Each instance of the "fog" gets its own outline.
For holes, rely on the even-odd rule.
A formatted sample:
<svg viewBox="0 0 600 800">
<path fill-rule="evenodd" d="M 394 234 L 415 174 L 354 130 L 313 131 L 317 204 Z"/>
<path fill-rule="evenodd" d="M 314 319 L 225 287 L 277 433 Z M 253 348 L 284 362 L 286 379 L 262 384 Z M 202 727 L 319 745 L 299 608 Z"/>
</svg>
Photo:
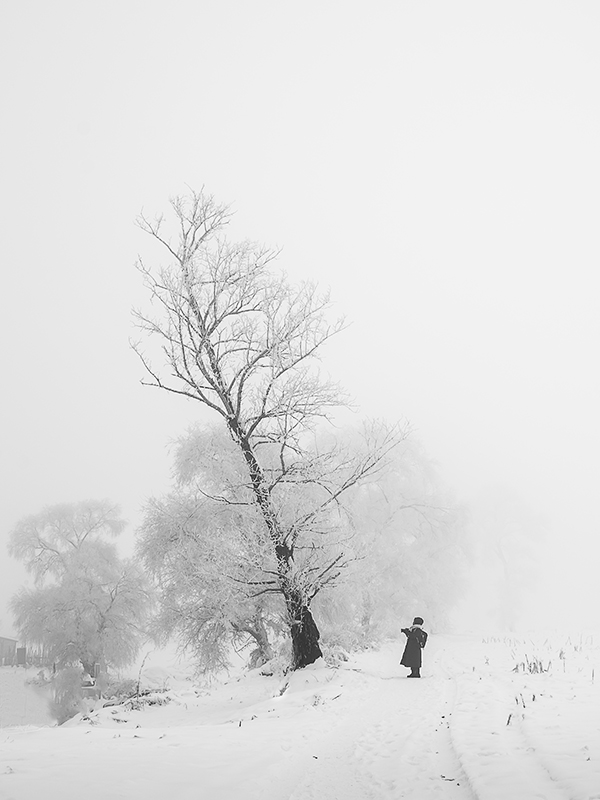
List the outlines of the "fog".
<svg viewBox="0 0 600 800">
<path fill-rule="evenodd" d="M 0 42 L 3 107 L 1 208 L 2 502 L 0 509 L 0 636 L 12 633 L 7 601 L 25 578 L 20 566 L 6 555 L 7 534 L 19 518 L 53 503 L 108 497 L 122 506 L 134 530 L 144 498 L 165 490 L 169 480 L 169 442 L 204 413 L 193 404 L 140 385 L 142 370 L 127 342 L 133 334 L 130 308 L 144 302 L 144 291 L 133 265 L 138 253 L 157 264 L 164 257 L 132 222 L 143 207 L 149 214 L 166 209 L 169 196 L 202 186 L 236 209 L 233 233 L 283 248 L 279 263 L 294 279 L 309 278 L 331 288 L 335 309 L 352 323 L 324 352 L 324 366 L 351 392 L 363 415 L 408 419 L 458 501 L 470 508 L 474 533 L 492 525 L 509 506 L 535 567 L 518 592 L 519 625 L 600 625 L 596 568 L 600 522 L 596 493 L 600 478 L 598 259 L 600 76 L 598 4 L 435 2 L 329 3 L 157 2 L 23 2 L 5 7 Z M 460 610 L 460 624 L 467 626 L 489 608 L 485 565 L 473 566 L 476 589 Z"/>
</svg>

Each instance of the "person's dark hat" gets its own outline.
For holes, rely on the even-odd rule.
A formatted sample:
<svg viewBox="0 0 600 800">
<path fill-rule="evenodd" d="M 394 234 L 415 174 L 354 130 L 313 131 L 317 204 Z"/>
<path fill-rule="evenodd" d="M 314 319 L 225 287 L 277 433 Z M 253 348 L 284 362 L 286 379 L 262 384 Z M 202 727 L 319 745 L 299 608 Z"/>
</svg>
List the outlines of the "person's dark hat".
<svg viewBox="0 0 600 800">
<path fill-rule="evenodd" d="M 413 621 L 413 625 L 422 625 L 424 622 L 423 618 L 419 617 L 415 617 Z"/>
</svg>

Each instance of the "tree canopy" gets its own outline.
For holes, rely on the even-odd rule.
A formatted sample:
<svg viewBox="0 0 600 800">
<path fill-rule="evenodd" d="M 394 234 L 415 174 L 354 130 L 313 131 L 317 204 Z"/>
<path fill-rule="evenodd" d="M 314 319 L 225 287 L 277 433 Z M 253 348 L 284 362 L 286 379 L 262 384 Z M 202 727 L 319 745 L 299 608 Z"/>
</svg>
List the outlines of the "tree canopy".
<svg viewBox="0 0 600 800">
<path fill-rule="evenodd" d="M 21 520 L 11 532 L 9 552 L 24 563 L 35 579 L 35 587 L 21 589 L 10 602 L 22 640 L 42 647 L 47 658 L 62 668 L 78 663 L 91 674 L 98 663 L 103 670 L 126 665 L 133 660 L 145 635 L 144 626 L 151 608 L 151 596 L 149 584 L 139 565 L 132 560 L 121 559 L 111 538 L 120 534 L 126 525 L 117 508 L 107 501 L 89 501 L 80 503 L 56 505 Z"/>
</svg>

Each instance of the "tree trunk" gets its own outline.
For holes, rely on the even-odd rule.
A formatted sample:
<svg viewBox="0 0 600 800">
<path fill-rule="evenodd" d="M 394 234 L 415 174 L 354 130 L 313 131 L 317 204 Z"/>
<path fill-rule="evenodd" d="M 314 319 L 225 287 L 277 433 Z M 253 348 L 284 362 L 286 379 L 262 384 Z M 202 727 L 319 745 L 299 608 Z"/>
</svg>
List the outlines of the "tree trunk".
<svg viewBox="0 0 600 800">
<path fill-rule="evenodd" d="M 251 636 L 257 646 L 252 652 L 249 659 L 249 668 L 253 669 L 261 666 L 272 659 L 274 655 L 263 620 L 259 613 L 252 619 L 252 624 L 248 623 L 232 623 L 232 627 L 237 631 L 241 633 L 246 633 Z"/>
<path fill-rule="evenodd" d="M 85 673 L 89 675 L 90 677 L 94 678 L 94 662 L 89 661 L 84 657 L 80 658 L 80 663 L 81 663 Z"/>
<path fill-rule="evenodd" d="M 256 661 L 261 663 L 256 666 L 261 665 L 272 659 L 274 655 L 270 644 L 265 626 L 261 617 L 257 616 L 251 633 L 257 644 Z"/>
<path fill-rule="evenodd" d="M 252 634 L 257 646 L 250 654 L 249 662 L 249 668 L 252 669 L 263 666 L 274 657 L 273 651 L 268 641 L 262 639 L 254 634 Z"/>
<path fill-rule="evenodd" d="M 285 597 L 291 622 L 292 656 L 292 670 L 300 669 L 313 663 L 323 655 L 319 645 L 320 634 L 309 607 L 299 597 Z"/>
<path fill-rule="evenodd" d="M 313 663 L 323 655 L 318 643 L 320 636 L 318 629 L 308 605 L 298 590 L 290 582 L 289 576 L 293 553 L 282 534 L 261 467 L 247 438 L 243 433 L 236 418 L 229 418 L 228 424 L 234 439 L 240 446 L 248 467 L 254 493 L 274 546 L 278 567 L 280 590 L 284 597 L 288 613 L 292 643 L 292 669 L 299 669 Z"/>
</svg>

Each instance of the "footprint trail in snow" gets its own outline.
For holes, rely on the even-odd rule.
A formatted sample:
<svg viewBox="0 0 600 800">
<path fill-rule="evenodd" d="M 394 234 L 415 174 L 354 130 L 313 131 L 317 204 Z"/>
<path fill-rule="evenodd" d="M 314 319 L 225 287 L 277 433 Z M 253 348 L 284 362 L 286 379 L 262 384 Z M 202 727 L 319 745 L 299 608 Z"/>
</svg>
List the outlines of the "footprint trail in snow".
<svg viewBox="0 0 600 800">
<path fill-rule="evenodd" d="M 377 800 L 394 800 L 398 798 L 476 800 L 453 746 L 449 726 L 455 695 L 453 679 L 444 673 L 412 682 L 399 674 L 403 669 L 396 666 L 397 676 L 372 675 L 373 690 L 361 709 L 354 708 L 327 740 L 320 743 L 319 753 L 290 796 L 290 800 Z M 369 672 L 361 671 L 368 681 Z M 382 683 L 381 677 L 393 678 Z"/>
</svg>

